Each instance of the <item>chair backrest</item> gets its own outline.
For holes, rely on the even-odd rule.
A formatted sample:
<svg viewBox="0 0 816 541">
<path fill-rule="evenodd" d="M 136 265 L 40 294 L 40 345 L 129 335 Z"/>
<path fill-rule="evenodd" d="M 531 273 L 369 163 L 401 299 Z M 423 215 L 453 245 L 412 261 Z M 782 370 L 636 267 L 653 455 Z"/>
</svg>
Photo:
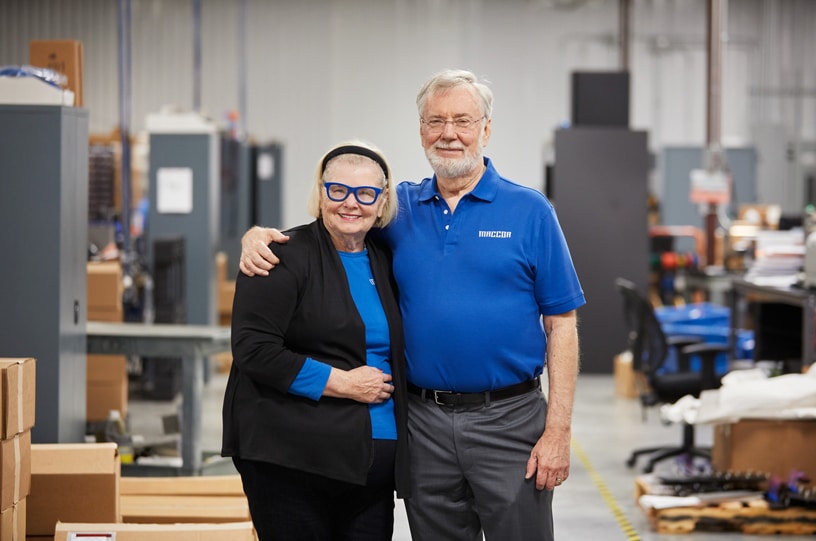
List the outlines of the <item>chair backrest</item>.
<svg viewBox="0 0 816 541">
<path fill-rule="evenodd" d="M 615 282 L 616 287 L 621 294 L 623 302 L 623 313 L 628 335 L 628 341 L 627 345 L 632 354 L 633 360 L 633 369 L 650 377 L 658 371 L 668 356 L 668 347 L 666 338 L 649 299 L 638 288 L 633 282 L 623 278 L 617 278 Z"/>
</svg>

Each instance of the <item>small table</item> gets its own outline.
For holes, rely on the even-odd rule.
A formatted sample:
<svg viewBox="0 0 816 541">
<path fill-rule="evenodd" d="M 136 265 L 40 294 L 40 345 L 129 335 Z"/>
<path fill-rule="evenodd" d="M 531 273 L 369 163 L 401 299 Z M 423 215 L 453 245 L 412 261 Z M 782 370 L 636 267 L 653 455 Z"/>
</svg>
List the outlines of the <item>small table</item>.
<svg viewBox="0 0 816 541">
<path fill-rule="evenodd" d="M 87 322 L 87 352 L 94 354 L 116 354 L 182 358 L 182 418 L 181 435 L 182 475 L 199 475 L 202 464 L 202 448 L 201 441 L 202 431 L 201 404 L 204 381 L 204 362 L 207 357 L 230 350 L 230 327 L 219 326 L 184 324 L 155 324 Z"/>
</svg>

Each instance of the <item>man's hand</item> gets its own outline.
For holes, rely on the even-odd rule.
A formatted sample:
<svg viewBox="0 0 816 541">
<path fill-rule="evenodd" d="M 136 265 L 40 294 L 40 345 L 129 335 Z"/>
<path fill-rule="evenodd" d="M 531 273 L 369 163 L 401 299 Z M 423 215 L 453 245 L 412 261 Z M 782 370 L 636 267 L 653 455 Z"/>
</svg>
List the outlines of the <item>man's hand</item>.
<svg viewBox="0 0 816 541">
<path fill-rule="evenodd" d="M 532 450 L 530 458 L 527 463 L 525 479 L 529 479 L 535 476 L 535 483 L 538 490 L 551 490 L 560 485 L 568 478 L 570 467 L 570 435 L 568 431 L 561 433 L 546 430 Z"/>
<path fill-rule="evenodd" d="M 289 237 L 282 234 L 279 230 L 272 228 L 262 228 L 258 226 L 253 226 L 243 236 L 241 242 L 242 250 L 239 263 L 240 271 L 249 276 L 259 275 L 267 276 L 270 270 L 280 262 L 277 256 L 269 249 L 268 244 L 273 242 L 284 243 L 288 241 Z"/>
</svg>

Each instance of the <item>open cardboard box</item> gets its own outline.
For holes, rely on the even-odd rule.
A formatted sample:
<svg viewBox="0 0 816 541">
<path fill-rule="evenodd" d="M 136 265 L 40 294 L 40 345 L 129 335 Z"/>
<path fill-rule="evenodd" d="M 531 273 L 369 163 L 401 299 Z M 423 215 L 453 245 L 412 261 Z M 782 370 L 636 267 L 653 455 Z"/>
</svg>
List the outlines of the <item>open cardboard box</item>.
<svg viewBox="0 0 816 541">
<path fill-rule="evenodd" d="M 117 445 L 113 442 L 79 444 L 31 444 L 31 490 L 28 498 L 26 527 L 28 536 L 54 536 L 57 521 L 113 523 L 121 521 L 119 486 L 121 467 Z"/>
</svg>

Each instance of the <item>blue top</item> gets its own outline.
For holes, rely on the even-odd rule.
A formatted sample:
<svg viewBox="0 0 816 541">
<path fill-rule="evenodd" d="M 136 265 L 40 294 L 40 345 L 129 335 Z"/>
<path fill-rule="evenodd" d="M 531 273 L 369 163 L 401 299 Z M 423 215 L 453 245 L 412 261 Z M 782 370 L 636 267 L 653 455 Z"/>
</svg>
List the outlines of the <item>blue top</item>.
<svg viewBox="0 0 816 541">
<path fill-rule="evenodd" d="M 397 186 L 400 207 L 396 221 L 381 232 L 394 253 L 393 268 L 398 285 L 400 305 L 404 325 L 408 381 L 422 388 L 468 392 L 488 391 L 525 381 L 542 374 L 545 361 L 546 341 L 540 315 L 554 315 L 569 312 L 585 304 L 585 298 L 553 207 L 542 193 L 500 177 L 489 159 L 485 159 L 486 171 L 476 187 L 462 198 L 453 214 L 437 189 L 435 176 L 419 183 L 403 182 Z"/>
<path fill-rule="evenodd" d="M 375 284 L 369 261 L 367 250 L 355 253 L 337 251 L 345 269 L 352 297 L 365 325 L 367 364 L 391 375 L 389 327 Z M 290 393 L 319 400 L 327 382 L 331 368 L 329 365 L 308 357 L 302 368 L 289 388 Z M 368 405 L 372 423 L 372 439 L 397 439 L 397 434 L 393 398 L 383 403 Z"/>
</svg>

